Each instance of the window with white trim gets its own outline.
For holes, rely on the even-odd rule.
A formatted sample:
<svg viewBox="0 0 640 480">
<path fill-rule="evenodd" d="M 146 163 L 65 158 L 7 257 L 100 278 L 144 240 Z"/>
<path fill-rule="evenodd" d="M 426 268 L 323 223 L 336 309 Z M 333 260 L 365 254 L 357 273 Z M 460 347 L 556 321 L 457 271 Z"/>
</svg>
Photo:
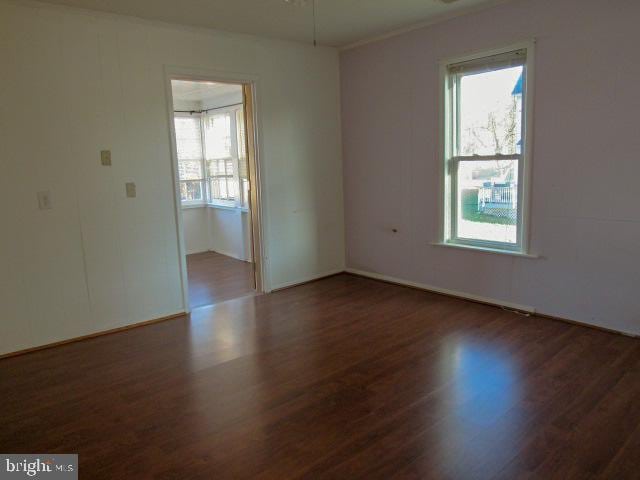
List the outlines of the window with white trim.
<svg viewBox="0 0 640 480">
<path fill-rule="evenodd" d="M 202 137 L 201 120 L 199 115 L 195 116 L 175 116 L 175 127 L 181 200 L 183 204 L 196 204 L 205 202 L 205 187 L 204 182 L 203 159 Z"/>
<path fill-rule="evenodd" d="M 246 129 L 243 109 L 239 109 L 235 111 L 236 123 L 236 135 L 237 143 L 238 169 L 239 191 L 241 207 L 248 208 L 249 202 L 249 185 L 247 147 Z"/>
<path fill-rule="evenodd" d="M 230 112 L 224 111 L 205 115 L 204 124 L 206 159 L 210 198 L 211 203 L 228 204 L 235 204 L 237 196 L 236 167 L 237 158 L 236 149 L 232 143 L 232 116 Z"/>
<path fill-rule="evenodd" d="M 248 160 L 246 153 L 246 141 L 243 106 L 240 105 L 207 111 L 200 114 L 196 113 L 183 115 L 176 114 L 175 119 L 176 145 L 177 144 L 181 200 L 183 205 L 208 204 L 232 207 L 247 208 L 249 203 Z"/>
<path fill-rule="evenodd" d="M 526 137 L 525 133 L 527 78 L 527 48 L 486 56 L 481 56 L 446 65 L 445 78 L 445 189 L 444 242 L 452 244 L 523 253 L 526 238 L 524 213 L 525 187 Z"/>
</svg>

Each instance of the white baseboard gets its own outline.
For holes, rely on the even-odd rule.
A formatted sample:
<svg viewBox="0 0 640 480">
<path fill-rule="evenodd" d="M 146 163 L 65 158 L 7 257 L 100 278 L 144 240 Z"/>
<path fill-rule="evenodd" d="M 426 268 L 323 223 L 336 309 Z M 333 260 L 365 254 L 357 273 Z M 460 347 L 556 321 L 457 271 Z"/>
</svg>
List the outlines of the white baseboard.
<svg viewBox="0 0 640 480">
<path fill-rule="evenodd" d="M 293 281 L 287 282 L 273 286 L 269 291 L 272 292 L 300 285 L 341 273 L 345 272 L 344 268 L 337 269 L 328 271 L 299 279 Z"/>
<path fill-rule="evenodd" d="M 207 251 L 211 252 L 218 253 L 222 255 L 236 259 L 242 261 L 252 263 L 251 260 L 245 258 L 236 254 L 233 252 L 229 252 L 221 250 L 210 249 Z"/>
<path fill-rule="evenodd" d="M 205 253 L 211 250 L 206 249 L 208 250 L 200 250 L 186 251 L 186 255 L 192 255 L 201 253 Z"/>
<path fill-rule="evenodd" d="M 235 253 L 223 251 L 221 250 L 208 249 L 204 250 L 187 251 L 185 255 L 189 255 L 212 252 L 220 254 L 229 257 L 245 262 L 252 263 L 252 260 L 236 255 Z"/>
<path fill-rule="evenodd" d="M 495 299 L 443 288 L 380 274 L 351 268 L 346 268 L 346 272 L 361 276 L 420 289 L 423 290 L 447 295 L 469 300 L 508 308 L 529 313 L 535 313 L 535 308 L 530 306 L 522 305 Z"/>
<path fill-rule="evenodd" d="M 101 326 L 99 330 L 95 330 L 89 333 L 51 342 L 37 344 L 29 347 L 23 347 L 9 351 L 0 351 L 0 359 L 25 354 L 31 352 L 45 349 L 107 335 L 154 324 L 184 316 L 188 313 L 184 311 L 178 311 L 178 312 L 149 320 L 123 324 L 122 322 L 113 323 L 109 325 Z"/>
</svg>

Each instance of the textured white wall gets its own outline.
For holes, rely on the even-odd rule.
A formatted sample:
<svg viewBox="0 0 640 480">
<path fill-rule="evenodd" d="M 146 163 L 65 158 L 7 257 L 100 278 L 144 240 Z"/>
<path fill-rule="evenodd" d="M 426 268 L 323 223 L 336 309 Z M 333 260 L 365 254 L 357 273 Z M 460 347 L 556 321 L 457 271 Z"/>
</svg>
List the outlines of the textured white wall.
<svg viewBox="0 0 640 480">
<path fill-rule="evenodd" d="M 344 256 L 339 113 L 338 57 L 335 50 L 231 34 L 151 24 L 147 22 L 46 6 L 0 1 L 0 215 L 3 224 L 0 239 L 0 354 L 172 314 L 183 310 L 179 270 L 164 75 L 164 65 L 206 68 L 259 76 L 258 110 L 261 132 L 266 260 L 269 269 L 267 283 L 275 287 L 342 269 Z M 43 211 L 37 210 L 36 191 L 51 190 L 54 209 Z M 113 167 L 99 166 L 99 150 L 112 149 Z M 125 198 L 124 182 L 136 181 L 138 198 Z"/>
</svg>

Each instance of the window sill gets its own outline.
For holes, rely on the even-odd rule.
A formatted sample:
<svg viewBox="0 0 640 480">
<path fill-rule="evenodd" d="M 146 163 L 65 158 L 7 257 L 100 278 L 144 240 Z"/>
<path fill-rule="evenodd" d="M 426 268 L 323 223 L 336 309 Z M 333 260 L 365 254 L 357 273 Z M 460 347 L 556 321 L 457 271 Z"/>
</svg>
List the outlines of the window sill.
<svg viewBox="0 0 640 480">
<path fill-rule="evenodd" d="M 204 208 L 206 207 L 206 204 L 202 203 L 194 203 L 192 204 L 181 204 L 181 209 L 185 210 L 189 209 Z"/>
<path fill-rule="evenodd" d="M 239 211 L 243 213 L 244 213 L 248 212 L 248 208 L 232 206 L 209 203 L 205 205 L 208 208 L 218 209 L 222 210 L 233 211 Z"/>
<path fill-rule="evenodd" d="M 540 257 L 539 255 L 515 251 L 503 250 L 491 248 L 467 245 L 458 244 L 443 242 L 432 242 L 431 245 L 435 246 L 444 247 L 467 250 L 475 251 L 485 253 L 499 254 L 518 257 L 525 258 L 535 259 Z"/>
</svg>

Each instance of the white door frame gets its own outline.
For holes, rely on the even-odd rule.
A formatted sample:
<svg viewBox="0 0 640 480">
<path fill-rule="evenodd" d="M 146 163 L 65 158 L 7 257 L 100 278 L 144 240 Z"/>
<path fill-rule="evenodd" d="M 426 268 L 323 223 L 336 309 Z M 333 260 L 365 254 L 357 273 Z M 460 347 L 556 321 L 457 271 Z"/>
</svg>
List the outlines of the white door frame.
<svg viewBox="0 0 640 480">
<path fill-rule="evenodd" d="M 255 161 L 255 179 L 251 179 L 250 189 L 255 189 L 255 194 L 251 197 L 256 201 L 251 204 L 252 228 L 258 228 L 259 232 L 252 232 L 252 239 L 254 256 L 253 260 L 256 267 L 257 291 L 263 293 L 271 291 L 269 287 L 264 243 L 265 239 L 263 223 L 264 213 L 261 193 L 263 189 L 263 176 L 260 162 L 262 147 L 259 134 L 260 128 L 259 105 L 258 101 L 259 79 L 257 75 L 207 69 L 165 65 L 164 70 L 167 114 L 169 125 L 173 180 L 175 219 L 176 220 L 178 249 L 184 311 L 188 314 L 191 310 L 189 302 L 186 251 L 180 193 L 177 148 L 175 140 L 175 131 L 173 97 L 171 80 L 204 81 L 250 85 L 252 90 L 254 155 Z"/>
</svg>

